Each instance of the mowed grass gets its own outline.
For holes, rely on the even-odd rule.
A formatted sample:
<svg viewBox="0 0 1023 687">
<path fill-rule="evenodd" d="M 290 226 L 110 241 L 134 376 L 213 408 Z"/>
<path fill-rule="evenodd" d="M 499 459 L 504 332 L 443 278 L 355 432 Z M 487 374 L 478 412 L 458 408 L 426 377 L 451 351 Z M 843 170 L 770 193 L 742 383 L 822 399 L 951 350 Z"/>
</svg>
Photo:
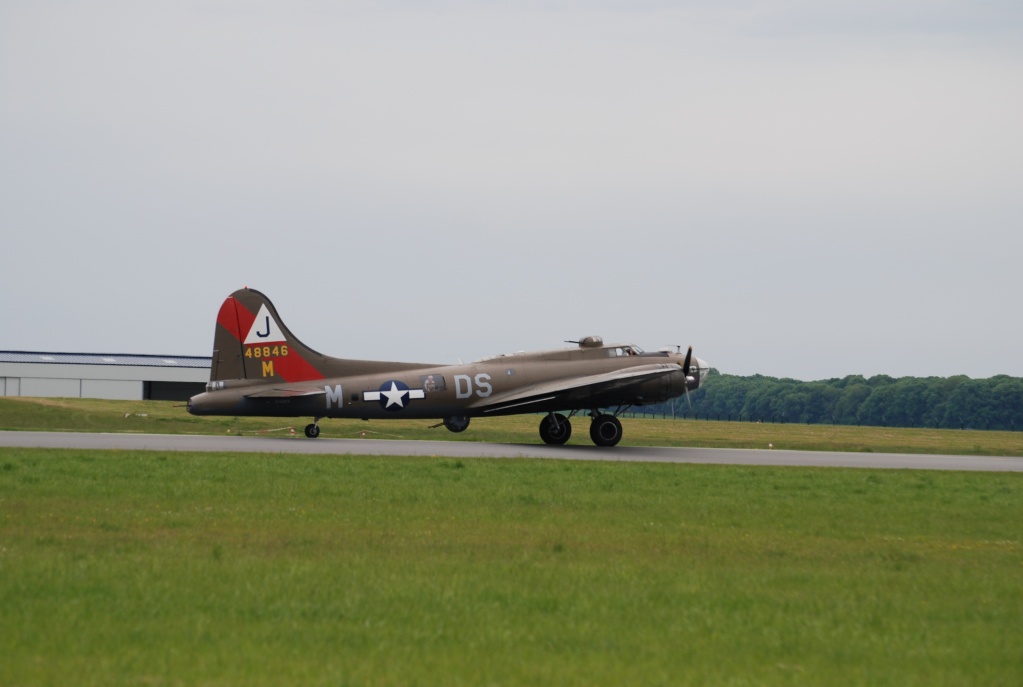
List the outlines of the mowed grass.
<svg viewBox="0 0 1023 687">
<path fill-rule="evenodd" d="M 804 450 L 975 455 L 1023 456 L 1023 432 L 860 427 L 823 425 L 771 424 L 642 418 L 627 416 L 622 419 L 624 430 L 623 446 L 675 446 L 729 448 L 766 448 Z M 188 415 L 182 404 L 169 402 L 0 397 L 0 430 L 115 432 L 290 436 L 291 432 L 304 441 L 303 428 L 312 418 L 196 417 Z M 323 437 L 517 443 L 541 444 L 538 434 L 540 415 L 472 419 L 469 430 L 455 435 L 431 420 L 393 420 L 365 422 L 360 420 L 323 420 L 320 424 Z M 590 445 L 587 416 L 573 418 L 573 435 L 569 444 Z"/>
<path fill-rule="evenodd" d="M 1002 474 L 532 461 L 6 449 L 0 456 L 0 685 L 1019 685 L 1023 677 L 1023 474 Z"/>
</svg>

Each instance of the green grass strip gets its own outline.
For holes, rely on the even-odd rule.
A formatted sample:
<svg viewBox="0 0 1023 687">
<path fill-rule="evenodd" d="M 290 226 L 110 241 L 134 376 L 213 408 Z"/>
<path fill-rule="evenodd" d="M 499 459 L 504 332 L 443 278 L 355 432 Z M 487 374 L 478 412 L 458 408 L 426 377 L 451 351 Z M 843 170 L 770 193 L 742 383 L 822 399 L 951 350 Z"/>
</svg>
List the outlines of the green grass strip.
<svg viewBox="0 0 1023 687">
<path fill-rule="evenodd" d="M 1017 685 L 1023 677 L 1023 475 L 941 472 L 558 462 L 8 449 L 0 455 L 0 679 L 2 685 L 634 685 Z"/>
</svg>

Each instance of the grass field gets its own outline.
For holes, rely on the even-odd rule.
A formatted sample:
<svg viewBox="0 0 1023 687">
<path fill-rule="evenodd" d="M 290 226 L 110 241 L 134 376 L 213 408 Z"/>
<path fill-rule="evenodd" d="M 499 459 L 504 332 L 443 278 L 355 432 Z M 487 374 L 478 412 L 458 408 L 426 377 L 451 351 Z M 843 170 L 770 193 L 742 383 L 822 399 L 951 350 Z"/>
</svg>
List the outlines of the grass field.
<svg viewBox="0 0 1023 687">
<path fill-rule="evenodd" d="M 1018 456 L 1023 457 L 1023 432 L 887 428 L 842 426 L 665 420 L 627 417 L 623 419 L 624 431 L 623 445 L 685 446 L 723 448 L 764 448 L 837 451 Z M 311 418 L 287 418 L 192 417 L 179 404 L 149 401 L 117 401 L 86 399 L 9 398 L 0 398 L 0 430 L 75 431 L 216 434 L 265 434 L 279 437 L 293 427 L 299 436 Z M 442 428 L 429 428 L 433 421 L 395 421 L 324 420 L 321 424 L 323 437 L 424 439 L 481 442 L 538 443 L 539 415 L 473 419 L 469 430 L 457 435 Z M 574 434 L 569 444 L 591 445 L 587 430 L 587 417 L 574 419 Z"/>
<path fill-rule="evenodd" d="M 1023 685 L 1023 474 L 601 463 L 553 461 L 0 449 L 0 685 L 736 685 Z M 1023 455 L 1023 434 L 625 419 L 626 444 L 763 447 L 866 451 Z M 287 433 L 287 422 L 254 418 L 195 418 L 169 403 L 0 398 L 0 429 L 236 434 Z M 460 436 L 419 422 L 324 421 L 324 435 L 538 443 L 535 415 L 477 421 Z M 572 443 L 589 443 L 580 423 Z"/>
<path fill-rule="evenodd" d="M 0 459 L 0 685 L 593 685 L 1018 685 L 1023 676 L 1023 475 L 535 461 L 333 457 L 12 449 Z"/>
</svg>

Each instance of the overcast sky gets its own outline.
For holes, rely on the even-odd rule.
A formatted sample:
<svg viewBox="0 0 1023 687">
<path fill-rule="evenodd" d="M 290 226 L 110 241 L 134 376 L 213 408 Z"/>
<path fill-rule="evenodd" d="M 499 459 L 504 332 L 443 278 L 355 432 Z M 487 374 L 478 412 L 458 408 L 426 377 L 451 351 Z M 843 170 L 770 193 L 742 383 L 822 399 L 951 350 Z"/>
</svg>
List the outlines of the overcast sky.
<svg viewBox="0 0 1023 687">
<path fill-rule="evenodd" d="M 270 295 L 288 326 L 313 349 L 344 357 L 452 363 L 504 352 L 549 348 L 592 333 L 650 348 L 693 344 L 698 355 L 723 372 L 819 379 L 853 374 L 911 376 L 1023 374 L 1023 4 L 1018 1 L 894 0 L 495 2 L 256 2 L 249 0 L 150 2 L 0 0 L 0 350 L 210 355 L 216 313 L 224 297 L 246 284 Z"/>
</svg>

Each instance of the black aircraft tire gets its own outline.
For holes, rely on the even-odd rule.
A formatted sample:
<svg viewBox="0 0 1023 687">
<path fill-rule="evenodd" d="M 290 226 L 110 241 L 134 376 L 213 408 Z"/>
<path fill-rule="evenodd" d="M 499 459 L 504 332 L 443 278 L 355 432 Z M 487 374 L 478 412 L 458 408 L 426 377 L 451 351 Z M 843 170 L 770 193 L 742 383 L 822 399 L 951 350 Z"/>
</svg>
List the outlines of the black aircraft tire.
<svg viewBox="0 0 1023 687">
<path fill-rule="evenodd" d="M 308 425 L 304 428 L 305 435 L 309 438 L 314 439 L 318 437 L 320 433 L 320 429 L 317 424 L 312 423 Z"/>
<path fill-rule="evenodd" d="M 623 433 L 620 421 L 612 415 L 603 414 L 599 416 L 592 421 L 590 428 L 590 435 L 592 440 L 595 445 L 603 447 L 611 447 L 615 446 L 620 442 Z"/>
<path fill-rule="evenodd" d="M 572 431 L 572 427 L 570 421 L 564 415 L 558 414 L 556 415 L 547 415 L 541 421 L 539 429 L 540 437 L 546 444 L 555 445 L 564 445 L 570 438 Z"/>
<path fill-rule="evenodd" d="M 466 430 L 470 423 L 470 418 L 466 416 L 452 416 L 444 418 L 443 423 L 446 429 L 452 432 L 459 433 Z"/>
</svg>

